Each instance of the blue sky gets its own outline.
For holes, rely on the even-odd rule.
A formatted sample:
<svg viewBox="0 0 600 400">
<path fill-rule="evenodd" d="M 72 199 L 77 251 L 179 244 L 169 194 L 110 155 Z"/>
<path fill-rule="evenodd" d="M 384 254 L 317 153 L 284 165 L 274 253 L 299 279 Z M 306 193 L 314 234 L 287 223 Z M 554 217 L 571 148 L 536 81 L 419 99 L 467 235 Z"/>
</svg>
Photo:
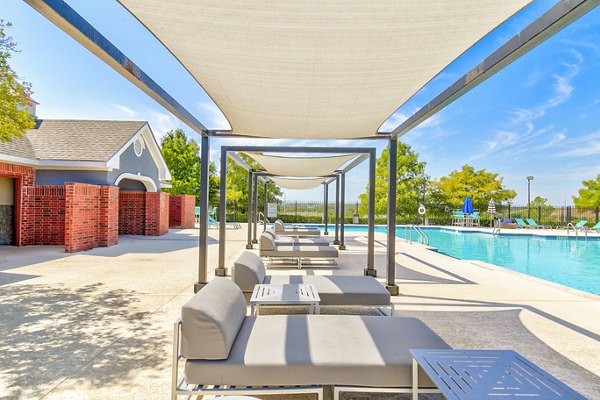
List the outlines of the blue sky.
<svg viewBox="0 0 600 400">
<path fill-rule="evenodd" d="M 444 176 L 466 163 L 498 173 L 503 177 L 506 186 L 517 191 L 516 205 L 526 203 L 527 175 L 533 175 L 532 196 L 541 195 L 557 205 L 571 204 L 571 198 L 581 186 L 581 180 L 595 178 L 600 172 L 600 7 L 582 18 L 400 139 L 412 145 L 427 164 L 426 172 L 433 178 Z M 34 99 L 39 102 L 38 117 L 46 118 L 147 119 L 158 138 L 170 129 L 183 128 L 191 137 L 199 137 L 190 129 L 23 2 L 13 0 L 0 2 L 0 17 L 14 24 L 9 31 L 21 51 L 13 56 L 10 64 L 27 81 L 33 83 Z M 115 1 L 92 2 L 83 0 L 68 0 L 69 4 L 211 129 L 228 128 L 227 122 L 216 106 L 169 53 Z M 550 7 L 557 1 L 538 0 L 481 41 L 445 70 L 387 121 L 385 127 L 394 127 Z M 367 172 L 363 164 L 348 177 L 348 199 L 353 201 L 365 188 Z M 322 191 L 315 190 L 306 192 L 286 192 L 286 199 L 322 199 Z M 212 160 L 217 161 L 219 146 L 250 142 L 237 139 L 212 140 Z M 341 142 L 336 145 L 377 146 L 379 152 L 386 144 L 382 142 Z M 252 140 L 253 144 L 289 144 L 289 141 L 265 141 Z M 303 144 L 317 145 L 322 143 L 304 140 Z"/>
</svg>

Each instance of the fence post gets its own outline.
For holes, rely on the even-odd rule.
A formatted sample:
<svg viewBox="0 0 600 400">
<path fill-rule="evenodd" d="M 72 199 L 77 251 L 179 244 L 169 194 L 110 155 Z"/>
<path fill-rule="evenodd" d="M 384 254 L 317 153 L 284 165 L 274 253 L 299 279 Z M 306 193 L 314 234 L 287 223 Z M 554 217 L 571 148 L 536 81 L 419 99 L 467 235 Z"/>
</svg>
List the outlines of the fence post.
<svg viewBox="0 0 600 400">
<path fill-rule="evenodd" d="M 511 217 L 511 206 L 509 202 L 508 207 L 508 219 L 512 218 Z"/>
<path fill-rule="evenodd" d="M 541 222 L 539 223 L 543 223 L 541 221 L 541 206 L 538 206 L 538 216 L 537 220 Z"/>
<path fill-rule="evenodd" d="M 600 207 L 596 206 L 595 211 L 595 221 L 598 222 L 599 220 L 599 215 Z"/>
<path fill-rule="evenodd" d="M 566 222 L 569 223 L 572 221 L 571 214 L 571 206 L 567 206 L 566 211 Z"/>
<path fill-rule="evenodd" d="M 298 203 L 299 202 L 295 201 L 295 219 L 297 222 L 298 212 Z"/>
</svg>

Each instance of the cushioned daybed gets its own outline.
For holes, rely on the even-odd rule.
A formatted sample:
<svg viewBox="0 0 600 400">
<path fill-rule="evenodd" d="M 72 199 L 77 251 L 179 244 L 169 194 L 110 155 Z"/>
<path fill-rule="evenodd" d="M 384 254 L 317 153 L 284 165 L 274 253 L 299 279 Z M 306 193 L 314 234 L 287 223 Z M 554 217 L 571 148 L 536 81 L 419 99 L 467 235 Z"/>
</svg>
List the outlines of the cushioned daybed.
<svg viewBox="0 0 600 400">
<path fill-rule="evenodd" d="M 321 232 L 318 229 L 314 228 L 290 227 L 286 227 L 281 220 L 276 220 L 274 224 L 275 233 L 278 235 L 285 235 L 299 237 L 317 237 L 321 236 Z"/>
<path fill-rule="evenodd" d="M 271 229 L 264 230 L 264 234 L 270 235 L 273 239 L 276 246 L 329 246 L 329 241 L 326 239 L 321 237 L 299 238 L 288 236 L 282 236 L 278 235 Z"/>
<path fill-rule="evenodd" d="M 338 249 L 332 246 L 319 246 L 299 245 L 277 246 L 272 236 L 263 232 L 259 240 L 259 252 L 261 257 L 275 258 L 280 259 L 292 259 L 297 261 L 297 265 L 299 269 L 302 267 L 302 258 L 319 259 L 325 259 L 332 260 L 335 266 L 337 265 L 336 260 L 339 255 Z"/>
<path fill-rule="evenodd" d="M 299 284 L 303 283 L 312 284 L 316 287 L 321 300 L 320 304 L 326 306 L 344 306 L 357 305 L 373 307 L 389 307 L 393 308 L 388 290 L 374 278 L 369 276 L 333 275 L 326 276 L 322 275 L 267 275 L 263 261 L 254 253 L 246 251 L 234 262 L 232 273 L 232 279 L 240 288 L 248 300 L 255 285 L 260 284 L 285 284 L 290 283 Z"/>
<path fill-rule="evenodd" d="M 182 307 L 182 320 L 176 323 L 174 349 L 173 396 L 191 394 L 222 394 L 317 393 L 322 400 L 322 385 L 362 387 L 367 391 L 387 391 L 410 392 L 412 381 L 412 359 L 409 348 L 448 348 L 447 344 L 420 320 L 413 318 L 328 315 L 298 315 L 246 316 L 246 302 L 240 289 L 227 278 L 215 278 Z M 178 381 L 178 364 L 180 357 L 186 358 L 183 378 Z M 431 382 L 421 370 L 418 378 L 424 388 L 431 388 Z"/>
</svg>

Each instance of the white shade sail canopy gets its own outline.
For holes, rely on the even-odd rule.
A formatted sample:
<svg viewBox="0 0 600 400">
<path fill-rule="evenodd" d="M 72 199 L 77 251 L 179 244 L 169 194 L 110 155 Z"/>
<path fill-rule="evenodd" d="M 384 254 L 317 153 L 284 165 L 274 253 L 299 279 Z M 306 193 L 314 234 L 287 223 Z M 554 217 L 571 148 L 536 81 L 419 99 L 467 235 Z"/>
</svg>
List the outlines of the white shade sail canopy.
<svg viewBox="0 0 600 400">
<path fill-rule="evenodd" d="M 296 190 L 306 190 L 313 189 L 320 186 L 325 180 L 324 178 L 294 178 L 274 177 L 270 177 L 271 180 L 278 186 L 285 189 Z"/>
<path fill-rule="evenodd" d="M 290 157 L 270 155 L 260 153 L 248 152 L 246 154 L 253 158 L 264 168 L 267 173 L 282 177 L 319 177 L 331 175 L 342 166 L 359 155 L 355 154 L 331 156 L 309 157 Z"/>
<path fill-rule="evenodd" d="M 381 1 L 349 0 L 261 1 L 215 0 L 118 0 L 164 44 L 203 87 L 223 112 L 231 125 L 233 133 L 261 137 L 284 138 L 317 138 L 338 139 L 374 136 L 383 122 L 432 78 L 485 35 L 530 2 L 526 0 L 385 0 Z"/>
</svg>

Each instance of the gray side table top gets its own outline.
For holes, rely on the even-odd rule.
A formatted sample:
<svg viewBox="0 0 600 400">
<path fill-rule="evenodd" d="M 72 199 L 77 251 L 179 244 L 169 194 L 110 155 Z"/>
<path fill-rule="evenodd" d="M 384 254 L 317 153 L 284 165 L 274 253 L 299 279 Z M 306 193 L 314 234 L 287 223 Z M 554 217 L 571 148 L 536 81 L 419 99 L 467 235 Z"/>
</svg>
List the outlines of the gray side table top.
<svg viewBox="0 0 600 400">
<path fill-rule="evenodd" d="M 536 365 L 512 350 L 463 350 L 443 349 L 439 350 L 425 349 L 411 349 L 410 351 L 416 361 L 438 387 L 448 400 L 483 400 L 487 399 L 502 400 L 518 399 L 569 400 L 575 399 L 582 400 L 586 398 L 552 376 Z"/>
</svg>

